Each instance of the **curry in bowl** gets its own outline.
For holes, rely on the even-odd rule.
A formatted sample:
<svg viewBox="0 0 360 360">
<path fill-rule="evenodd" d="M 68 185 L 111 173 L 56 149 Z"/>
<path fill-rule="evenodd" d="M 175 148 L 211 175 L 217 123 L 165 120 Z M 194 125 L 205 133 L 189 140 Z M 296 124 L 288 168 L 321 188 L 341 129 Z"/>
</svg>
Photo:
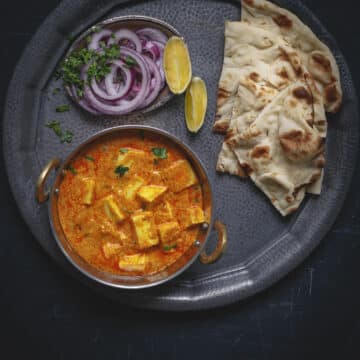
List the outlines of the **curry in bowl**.
<svg viewBox="0 0 360 360">
<path fill-rule="evenodd" d="M 89 264 L 99 270 L 118 275 L 149 275 L 159 273 L 179 260 L 199 238 L 203 238 L 202 224 L 210 222 L 211 208 L 205 204 L 201 180 L 185 152 L 175 143 L 159 134 L 141 131 L 113 135 L 91 142 L 73 157 L 63 172 L 62 179 L 58 187 L 57 211 L 62 230 L 72 249 Z"/>
</svg>

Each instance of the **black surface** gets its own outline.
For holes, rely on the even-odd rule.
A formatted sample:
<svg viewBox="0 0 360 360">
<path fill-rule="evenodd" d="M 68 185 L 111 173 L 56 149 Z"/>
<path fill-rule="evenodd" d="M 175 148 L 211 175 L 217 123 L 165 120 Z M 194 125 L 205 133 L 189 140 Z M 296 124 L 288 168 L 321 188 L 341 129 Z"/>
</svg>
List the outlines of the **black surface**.
<svg viewBox="0 0 360 360">
<path fill-rule="evenodd" d="M 357 189 L 360 178 L 359 166 L 354 178 L 351 192 L 335 226 L 309 259 L 277 285 L 250 300 L 222 309 L 198 313 L 168 314 L 125 308 L 98 296 L 65 274 L 45 255 L 32 237 L 21 219 L 10 194 L 8 185 L 1 166 L 1 212 L 2 230 L 0 255 L 2 287 L 0 291 L 2 335 L 0 343 L 2 352 L 14 352 L 10 358 L 30 357 L 58 359 L 86 358 L 168 358 L 196 356 L 250 359 L 297 358 L 335 358 L 357 359 L 360 354 L 358 346 L 360 326 L 358 306 L 360 295 L 358 282 L 360 246 L 360 197 Z M 22 12 L 18 12 L 18 4 L 7 4 L 7 9 L 1 9 L 3 45 L 1 49 L 2 76 L 1 89 L 2 103 L 13 68 L 23 48 L 37 27 L 57 2 L 47 0 L 22 5 Z M 354 9 L 355 1 L 341 1 L 341 8 L 350 10 L 346 13 L 336 4 L 332 5 L 323 0 L 306 3 L 335 37 L 347 59 L 359 91 L 359 61 L 357 13 Z"/>
<path fill-rule="evenodd" d="M 223 306 L 246 298 L 270 286 L 303 261 L 326 234 L 334 223 L 344 201 L 352 178 L 357 154 L 358 130 L 357 100 L 349 69 L 333 38 L 308 9 L 298 0 L 278 0 L 279 4 L 295 12 L 328 44 L 337 60 L 342 79 L 343 105 L 339 113 L 330 118 L 326 147 L 327 164 L 321 197 L 308 197 L 299 211 L 284 220 L 251 182 L 241 182 L 235 177 L 221 176 L 213 170 L 222 139 L 211 132 L 215 112 L 217 91 L 223 55 L 223 28 L 225 19 L 239 19 L 240 2 L 197 1 L 185 0 L 175 2 L 169 11 L 167 0 L 144 2 L 129 2 L 125 0 L 103 0 L 99 8 L 97 0 L 64 0 L 39 29 L 26 48 L 17 66 L 8 90 L 3 122 L 4 155 L 6 168 L 15 200 L 25 221 L 36 238 L 47 253 L 67 270 L 99 292 L 122 302 L 143 308 L 167 310 L 196 310 Z M 214 201 L 213 216 L 226 222 L 229 241 L 222 259 L 209 267 L 197 262 L 180 276 L 164 285 L 134 292 L 111 288 L 89 281 L 67 262 L 55 242 L 49 226 L 48 210 L 46 206 L 37 204 L 29 193 L 33 193 L 38 176 L 43 166 L 53 157 L 67 158 L 69 152 L 97 131 L 124 123 L 151 125 L 170 132 L 189 145 L 202 161 L 213 189 Z M 127 14 L 148 14 L 167 21 L 178 29 L 187 40 L 192 59 L 194 73 L 202 76 L 207 84 L 209 104 L 204 125 L 197 136 L 191 136 L 184 125 L 182 96 L 176 97 L 163 108 L 145 115 L 116 118 L 90 116 L 75 106 L 61 115 L 54 112 L 55 107 L 69 101 L 65 93 L 53 94 L 55 88 L 62 85 L 52 76 L 57 63 L 69 46 L 68 34 L 80 34 L 97 20 Z M 45 124 L 55 118 L 75 132 L 72 144 L 61 144 L 56 136 L 51 136 Z M 215 232 L 210 235 L 209 243 L 215 243 Z"/>
</svg>

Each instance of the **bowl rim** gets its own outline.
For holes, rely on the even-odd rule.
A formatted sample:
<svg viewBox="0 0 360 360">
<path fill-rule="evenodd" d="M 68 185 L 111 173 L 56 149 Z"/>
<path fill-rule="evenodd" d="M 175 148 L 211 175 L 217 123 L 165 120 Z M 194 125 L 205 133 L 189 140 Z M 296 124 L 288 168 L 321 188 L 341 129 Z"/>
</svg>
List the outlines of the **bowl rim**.
<svg viewBox="0 0 360 360">
<path fill-rule="evenodd" d="M 165 21 L 154 17 L 143 15 L 125 15 L 108 18 L 98 22 L 89 27 L 74 38 L 61 61 L 64 61 L 73 52 L 84 39 L 95 31 L 97 27 L 102 27 L 111 25 L 117 23 L 124 23 L 134 21 L 143 21 L 161 28 L 163 30 L 165 30 L 171 34 L 171 36 L 177 36 L 182 37 L 181 33 L 174 27 Z M 134 116 L 147 113 L 160 108 L 173 98 L 175 94 L 173 94 L 167 86 L 166 83 L 164 87 L 152 102 L 142 109 L 135 110 L 123 115 L 103 115 L 113 117 L 119 116 L 123 117 L 130 116 Z M 84 109 L 78 104 L 78 101 L 72 92 L 70 86 L 64 84 L 64 87 L 71 100 L 84 111 L 87 113 L 92 114 Z M 163 96 L 159 98 L 164 89 L 169 89 Z"/>
<path fill-rule="evenodd" d="M 204 249 L 209 239 L 214 223 L 214 201 L 212 187 L 209 176 L 204 165 L 200 159 L 187 144 L 184 143 L 181 139 L 165 130 L 153 126 L 145 125 L 120 125 L 101 130 L 90 136 L 77 146 L 62 162 L 56 172 L 54 181 L 51 187 L 48 204 L 48 215 L 51 231 L 59 248 L 69 262 L 73 266 L 84 275 L 88 278 L 98 283 L 115 288 L 122 289 L 135 290 L 153 287 L 167 282 L 178 276 L 189 268 L 196 260 Z M 148 283 L 131 285 L 115 283 L 100 278 L 90 273 L 75 261 L 64 247 L 55 228 L 52 207 L 58 195 L 55 184 L 70 161 L 84 148 L 88 145 L 97 140 L 117 132 L 128 131 L 148 131 L 154 134 L 159 134 L 180 147 L 196 164 L 200 168 L 204 175 L 208 186 L 208 190 L 210 201 L 210 213 L 208 227 L 204 235 L 204 239 L 201 244 L 197 246 L 197 250 L 191 258 L 181 267 L 176 271 L 161 279 Z M 85 261 L 87 260 L 81 259 L 92 268 L 98 270 L 93 266 Z M 81 258 L 79 254 L 75 254 Z"/>
</svg>

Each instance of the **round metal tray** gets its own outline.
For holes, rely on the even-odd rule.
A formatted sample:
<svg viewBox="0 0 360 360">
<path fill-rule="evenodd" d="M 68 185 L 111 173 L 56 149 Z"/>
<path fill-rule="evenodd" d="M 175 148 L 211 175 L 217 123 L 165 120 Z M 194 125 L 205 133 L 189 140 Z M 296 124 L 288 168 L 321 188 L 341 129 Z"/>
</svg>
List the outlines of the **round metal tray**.
<svg viewBox="0 0 360 360">
<path fill-rule="evenodd" d="M 8 93 L 4 117 L 4 155 L 11 187 L 24 219 L 43 248 L 67 270 L 97 291 L 120 301 L 141 307 L 168 310 L 195 310 L 225 305 L 252 295 L 277 281 L 302 261 L 321 240 L 333 223 L 340 209 L 349 186 L 357 153 L 358 129 L 357 98 L 347 65 L 335 42 L 315 17 L 299 1 L 283 0 L 277 2 L 298 15 L 331 48 L 339 64 L 344 94 L 342 110 L 334 116 L 329 116 L 329 132 L 327 142 L 327 161 L 323 190 L 321 197 L 308 196 L 300 210 L 286 219 L 281 217 L 266 198 L 251 182 L 225 175 L 215 174 L 215 164 L 223 138 L 211 132 L 216 106 L 216 89 L 222 66 L 224 23 L 226 19 L 239 20 L 241 10 L 239 1 L 201 1 L 181 0 L 171 3 L 165 0 L 142 2 L 135 1 L 105 0 L 100 3 L 94 0 L 64 0 L 45 21 L 26 48 L 13 76 Z M 227 251 L 215 265 L 207 266 L 195 262 L 184 274 L 168 283 L 151 289 L 132 291 L 113 289 L 91 282 L 70 266 L 58 248 L 50 230 L 46 208 L 37 204 L 34 195 L 35 183 L 41 169 L 51 157 L 65 157 L 80 143 L 97 131 L 120 124 L 145 124 L 165 129 L 179 137 L 193 149 L 205 165 L 214 191 L 214 216 L 227 223 L 229 242 Z M 117 118 L 90 116 L 74 105 L 70 112 L 59 114 L 54 110 L 57 105 L 70 102 L 64 91 L 54 96 L 53 89 L 60 86 L 51 75 L 70 45 L 67 36 L 77 36 L 88 27 L 106 18 L 131 14 L 152 16 L 163 20 L 174 26 L 186 39 L 191 55 L 194 75 L 200 76 L 207 82 L 209 103 L 205 125 L 195 137 L 189 134 L 184 123 L 183 96 L 175 97 L 163 107 L 147 114 Z M 71 129 L 75 135 L 72 144 L 60 144 L 58 138 L 43 125 L 52 120 L 60 120 L 64 129 Z M 215 232 L 209 240 L 209 244 L 215 243 Z"/>
</svg>

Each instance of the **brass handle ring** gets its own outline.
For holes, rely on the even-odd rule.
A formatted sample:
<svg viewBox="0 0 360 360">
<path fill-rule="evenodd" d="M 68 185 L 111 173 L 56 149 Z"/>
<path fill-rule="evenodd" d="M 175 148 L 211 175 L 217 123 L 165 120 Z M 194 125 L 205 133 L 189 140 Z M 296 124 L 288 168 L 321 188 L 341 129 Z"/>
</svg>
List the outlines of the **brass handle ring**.
<svg viewBox="0 0 360 360">
<path fill-rule="evenodd" d="M 208 255 L 205 250 L 201 252 L 200 257 L 200 261 L 204 264 L 209 264 L 213 263 L 218 260 L 223 253 L 226 247 L 227 241 L 227 232 L 225 224 L 224 224 L 218 220 L 216 220 L 214 224 L 214 228 L 217 230 L 218 234 L 217 244 L 215 249 L 212 253 Z"/>
<path fill-rule="evenodd" d="M 46 166 L 45 166 L 40 174 L 36 184 L 36 198 L 37 200 L 40 204 L 48 200 L 50 191 L 49 190 L 45 190 L 45 186 L 46 180 L 52 169 L 57 169 L 61 163 L 61 159 L 57 158 L 54 158 L 48 162 Z"/>
</svg>

